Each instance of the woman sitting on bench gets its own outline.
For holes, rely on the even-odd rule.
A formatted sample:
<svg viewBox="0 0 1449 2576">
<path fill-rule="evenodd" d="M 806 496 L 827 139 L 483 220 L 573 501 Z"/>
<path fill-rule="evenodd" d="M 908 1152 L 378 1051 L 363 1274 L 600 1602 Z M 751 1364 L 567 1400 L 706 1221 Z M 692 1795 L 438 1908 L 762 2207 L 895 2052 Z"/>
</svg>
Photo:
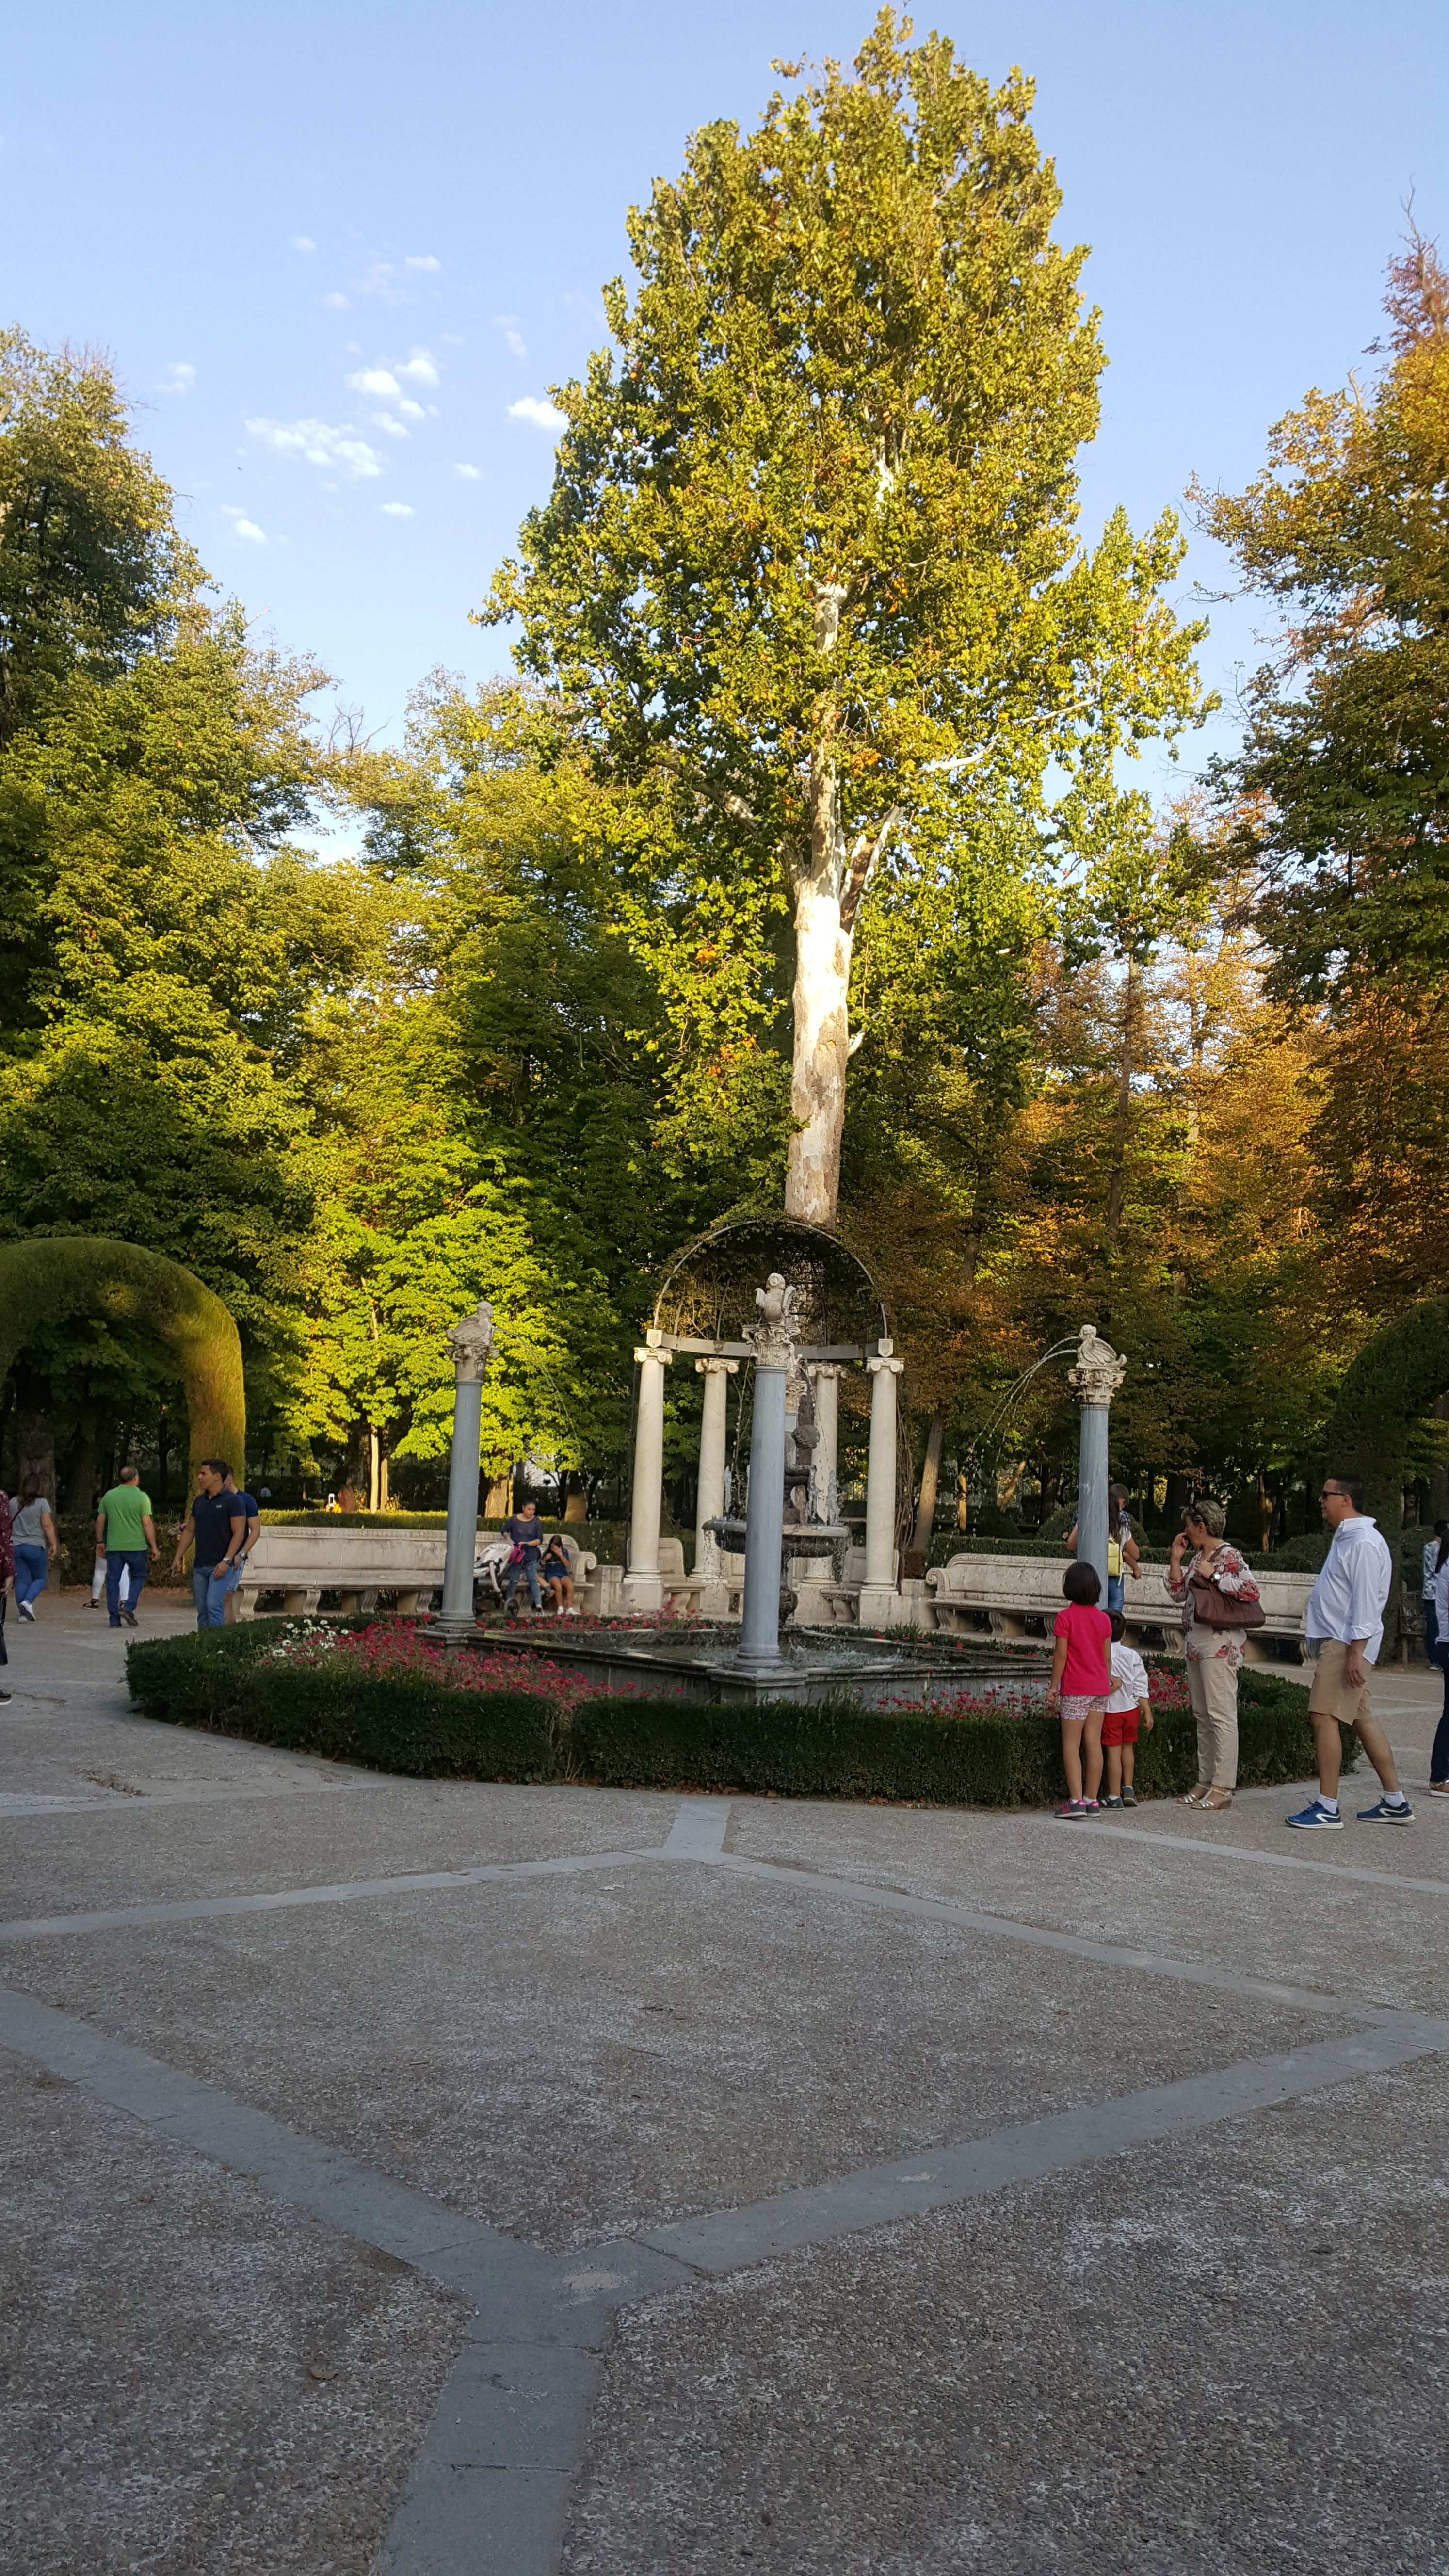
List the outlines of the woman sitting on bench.
<svg viewBox="0 0 1449 2576">
<path fill-rule="evenodd" d="M 572 1564 L 562 1538 L 555 1533 L 550 1539 L 544 1555 L 541 1572 L 548 1600 L 556 1615 L 578 1615 L 573 1605 L 573 1573 Z"/>
</svg>

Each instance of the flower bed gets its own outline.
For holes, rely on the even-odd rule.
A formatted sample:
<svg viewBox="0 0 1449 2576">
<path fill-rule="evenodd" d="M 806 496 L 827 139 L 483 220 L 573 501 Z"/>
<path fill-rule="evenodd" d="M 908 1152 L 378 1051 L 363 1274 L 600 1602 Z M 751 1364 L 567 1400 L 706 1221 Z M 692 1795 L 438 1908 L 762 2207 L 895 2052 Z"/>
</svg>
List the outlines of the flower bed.
<svg viewBox="0 0 1449 2576">
<path fill-rule="evenodd" d="M 521 1781 L 580 1780 L 606 1785 L 1000 1807 L 1052 1803 L 1062 1792 L 1058 1728 L 1034 1703 L 976 1701 L 964 1692 L 949 1703 L 866 1710 L 846 1696 L 818 1705 L 689 1703 L 630 1686 L 609 1689 L 540 1655 L 445 1653 L 408 1622 L 375 1622 L 351 1629 L 315 1622 L 256 1621 L 241 1627 L 134 1643 L 127 1652 L 131 1694 L 147 1715 L 409 1775 Z M 1250 1668 L 1239 1677 L 1243 1785 L 1306 1779 L 1313 1770 L 1304 1688 Z M 1138 1748 L 1137 1783 L 1144 1796 L 1177 1793 L 1196 1777 L 1196 1729 L 1180 1674 L 1158 1668 L 1152 1674 L 1157 1723 Z M 1357 1748 L 1345 1738 L 1346 1769 Z"/>
</svg>

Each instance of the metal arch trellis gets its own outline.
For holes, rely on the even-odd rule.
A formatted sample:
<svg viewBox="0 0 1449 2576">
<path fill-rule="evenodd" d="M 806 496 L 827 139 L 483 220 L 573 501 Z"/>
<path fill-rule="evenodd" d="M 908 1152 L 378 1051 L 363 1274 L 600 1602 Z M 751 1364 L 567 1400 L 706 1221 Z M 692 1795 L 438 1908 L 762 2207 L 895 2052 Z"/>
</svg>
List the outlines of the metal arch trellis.
<svg viewBox="0 0 1449 2576">
<path fill-rule="evenodd" d="M 988 1423 L 969 1445 L 966 1454 L 968 1475 L 974 1483 L 977 1471 L 984 1472 L 990 1444 L 996 1438 L 998 1460 L 1007 1421 L 1018 1400 L 1037 1375 L 1053 1362 L 1069 1356 L 1076 1358 L 1079 1343 L 1074 1337 L 1056 1343 L 1022 1371 L 1001 1400 Z"/>
</svg>

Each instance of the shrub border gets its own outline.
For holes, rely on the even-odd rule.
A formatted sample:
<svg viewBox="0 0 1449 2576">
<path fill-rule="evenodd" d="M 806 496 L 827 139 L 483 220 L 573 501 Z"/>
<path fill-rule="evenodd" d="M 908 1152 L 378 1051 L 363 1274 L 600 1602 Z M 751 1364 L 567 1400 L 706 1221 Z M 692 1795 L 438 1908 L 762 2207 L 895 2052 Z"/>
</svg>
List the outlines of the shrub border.
<svg viewBox="0 0 1449 2576">
<path fill-rule="evenodd" d="M 463 1689 L 418 1673 L 371 1673 L 327 1662 L 311 1667 L 265 1660 L 284 1623 L 259 1619 L 243 1627 L 132 1643 L 126 1657 L 131 1695 L 146 1716 L 404 1775 L 526 1782 L 573 1781 L 620 1788 L 672 1789 L 905 1804 L 1007 1808 L 1054 1803 L 1064 1792 L 1057 1723 L 1040 1712 L 947 1714 L 931 1710 L 868 1710 L 844 1697 L 812 1706 L 783 1701 L 756 1707 L 604 1694 L 564 1705 L 539 1692 Z M 1241 1786 L 1269 1785 L 1311 1778 L 1314 1766 L 1305 1688 L 1247 1667 L 1239 1676 Z M 1178 1794 L 1196 1779 L 1196 1724 L 1190 1707 L 1164 1708 L 1138 1748 L 1137 1787 L 1148 1798 Z M 1344 1770 L 1357 1761 L 1357 1740 L 1344 1730 Z"/>
</svg>

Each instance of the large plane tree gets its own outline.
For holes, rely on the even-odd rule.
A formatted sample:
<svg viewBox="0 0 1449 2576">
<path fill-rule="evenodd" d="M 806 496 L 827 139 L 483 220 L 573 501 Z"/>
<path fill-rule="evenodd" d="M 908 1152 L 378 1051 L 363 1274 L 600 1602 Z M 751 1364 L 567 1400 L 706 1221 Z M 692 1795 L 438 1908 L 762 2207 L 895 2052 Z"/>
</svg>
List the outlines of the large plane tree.
<svg viewBox="0 0 1449 2576">
<path fill-rule="evenodd" d="M 1101 836 L 1120 749 L 1195 714 L 1194 631 L 1179 628 L 1159 594 L 1181 555 L 1171 515 L 1138 541 L 1117 513 L 1093 552 L 1079 546 L 1074 456 L 1095 431 L 1102 349 L 1078 290 L 1084 253 L 1052 242 L 1060 192 L 1028 125 L 1032 86 L 1015 72 L 996 90 L 934 34 L 916 48 L 886 10 L 848 76 L 828 62 L 817 85 L 772 99 L 755 134 L 718 122 L 692 137 L 685 172 L 629 217 L 638 292 L 605 290 L 613 346 L 556 397 L 565 415 L 552 497 L 524 523 L 519 556 L 496 577 L 486 615 L 520 619 L 519 660 L 581 727 L 614 791 L 631 794 L 654 828 L 661 903 L 685 881 L 705 888 L 714 924 L 787 911 L 793 931 L 792 1124 L 785 1204 L 792 1215 L 829 1224 L 836 1214 L 848 1058 L 851 940 L 873 874 L 919 832 L 969 845 L 973 816 L 1015 811 L 1027 841 L 1044 826 L 1049 782 L 1067 829 Z"/>
</svg>

